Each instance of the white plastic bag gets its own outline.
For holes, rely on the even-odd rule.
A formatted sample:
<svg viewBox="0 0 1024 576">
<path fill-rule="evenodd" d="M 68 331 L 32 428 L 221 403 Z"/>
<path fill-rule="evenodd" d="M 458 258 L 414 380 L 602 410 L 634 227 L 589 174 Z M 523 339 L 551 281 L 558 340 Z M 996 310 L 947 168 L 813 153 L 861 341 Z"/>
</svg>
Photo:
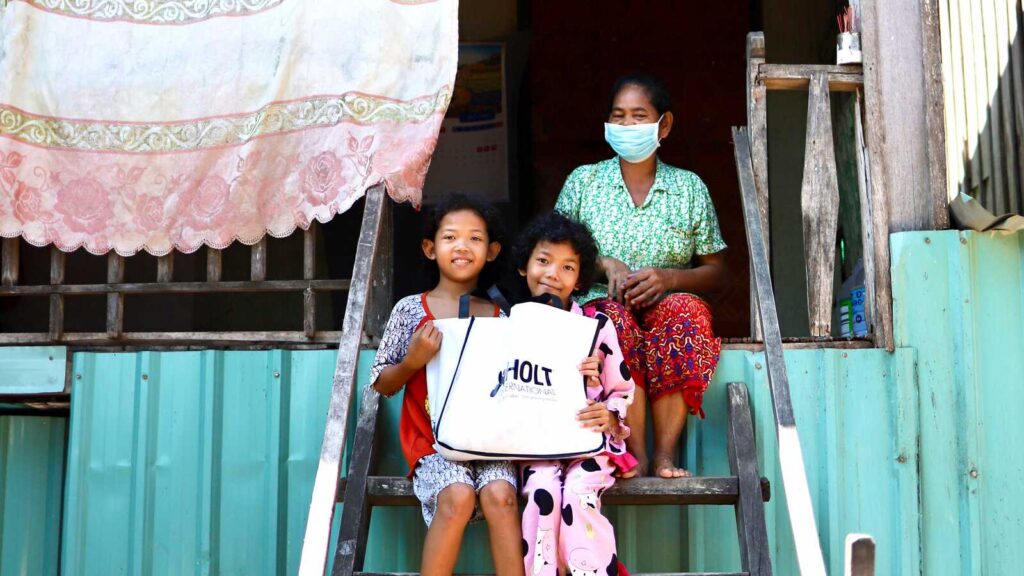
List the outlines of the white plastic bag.
<svg viewBox="0 0 1024 576">
<path fill-rule="evenodd" d="M 598 324 L 596 320 L 538 303 L 524 303 L 513 307 L 508 318 L 443 319 L 433 322 L 443 333 L 441 349 L 427 367 L 428 400 L 437 451 L 448 460 L 511 459 L 558 459 L 593 455 L 605 450 L 605 435 L 579 426 L 575 413 L 586 406 L 586 385 L 578 367 L 581 361 L 591 354 L 597 338 Z"/>
</svg>

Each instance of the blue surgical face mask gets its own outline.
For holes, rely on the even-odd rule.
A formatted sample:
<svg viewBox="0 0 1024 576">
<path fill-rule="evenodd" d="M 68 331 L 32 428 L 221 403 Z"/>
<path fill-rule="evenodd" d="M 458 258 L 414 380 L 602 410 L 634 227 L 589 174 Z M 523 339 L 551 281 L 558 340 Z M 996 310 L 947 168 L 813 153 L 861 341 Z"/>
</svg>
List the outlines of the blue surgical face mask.
<svg viewBox="0 0 1024 576">
<path fill-rule="evenodd" d="M 607 142 L 619 157 L 630 163 L 639 163 L 649 158 L 656 150 L 660 144 L 658 136 L 662 115 L 656 123 L 624 125 L 605 123 L 604 137 Z"/>
</svg>

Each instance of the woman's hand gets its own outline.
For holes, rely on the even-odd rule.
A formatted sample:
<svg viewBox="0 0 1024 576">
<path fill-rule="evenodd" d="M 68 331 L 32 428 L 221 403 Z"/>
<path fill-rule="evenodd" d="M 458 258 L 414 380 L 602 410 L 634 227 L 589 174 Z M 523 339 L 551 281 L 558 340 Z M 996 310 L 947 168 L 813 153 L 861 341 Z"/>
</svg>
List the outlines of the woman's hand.
<svg viewBox="0 0 1024 576">
<path fill-rule="evenodd" d="M 579 366 L 580 373 L 586 378 L 586 385 L 593 387 L 601 386 L 600 376 L 601 370 L 600 359 L 596 356 L 589 356 Z"/>
<path fill-rule="evenodd" d="M 633 308 L 643 308 L 656 302 L 668 289 L 665 271 L 657 268 L 648 267 L 629 274 L 624 284 L 626 305 Z"/>
<path fill-rule="evenodd" d="M 608 297 L 621 303 L 623 302 L 623 291 L 626 280 L 631 271 L 627 265 L 621 261 L 617 259 L 609 257 L 602 257 L 600 262 L 607 278 L 608 290 Z"/>
<path fill-rule="evenodd" d="M 609 410 L 603 402 L 598 402 L 588 399 L 588 406 L 577 413 L 577 420 L 581 423 L 581 427 L 588 428 L 598 432 L 614 434 L 618 429 L 619 424 L 617 415 Z"/>
<path fill-rule="evenodd" d="M 426 365 L 439 351 L 442 339 L 442 334 L 440 330 L 435 327 L 431 321 L 427 321 L 422 327 L 414 332 L 411 338 L 407 353 L 403 361 L 411 370 L 418 370 Z"/>
</svg>

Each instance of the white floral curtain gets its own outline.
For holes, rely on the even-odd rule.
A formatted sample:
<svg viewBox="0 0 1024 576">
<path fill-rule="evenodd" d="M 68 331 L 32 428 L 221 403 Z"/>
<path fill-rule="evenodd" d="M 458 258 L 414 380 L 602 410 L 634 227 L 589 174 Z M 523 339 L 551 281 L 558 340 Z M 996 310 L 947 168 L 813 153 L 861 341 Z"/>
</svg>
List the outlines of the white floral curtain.
<svg viewBox="0 0 1024 576">
<path fill-rule="evenodd" d="M 0 235 L 70 251 L 83 246 L 92 253 L 191 252 L 205 244 L 220 249 L 235 240 L 253 244 L 267 233 L 280 237 L 346 210 L 372 186 L 383 181 L 394 200 L 420 203 L 423 181 L 451 93 L 457 58 L 457 0 L 8 0 L 0 3 Z"/>
</svg>

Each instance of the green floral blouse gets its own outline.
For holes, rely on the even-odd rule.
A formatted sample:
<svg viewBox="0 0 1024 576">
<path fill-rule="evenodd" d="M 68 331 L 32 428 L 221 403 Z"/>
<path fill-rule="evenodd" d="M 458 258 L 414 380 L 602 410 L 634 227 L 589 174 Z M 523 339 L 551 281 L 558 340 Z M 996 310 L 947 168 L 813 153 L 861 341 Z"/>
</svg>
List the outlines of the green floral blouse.
<svg viewBox="0 0 1024 576">
<path fill-rule="evenodd" d="M 596 164 L 582 166 L 573 171 L 567 179 L 556 203 L 555 210 L 588 226 L 596 239 L 601 256 L 617 258 L 634 270 L 645 267 L 686 269 L 694 256 L 713 254 L 726 249 L 714 208 L 705 183 L 693 172 L 667 165 L 658 159 L 654 184 L 643 205 L 636 208 L 628 192 L 616 157 Z M 607 295 L 607 284 L 597 284 L 578 300 L 584 302 Z"/>
</svg>

